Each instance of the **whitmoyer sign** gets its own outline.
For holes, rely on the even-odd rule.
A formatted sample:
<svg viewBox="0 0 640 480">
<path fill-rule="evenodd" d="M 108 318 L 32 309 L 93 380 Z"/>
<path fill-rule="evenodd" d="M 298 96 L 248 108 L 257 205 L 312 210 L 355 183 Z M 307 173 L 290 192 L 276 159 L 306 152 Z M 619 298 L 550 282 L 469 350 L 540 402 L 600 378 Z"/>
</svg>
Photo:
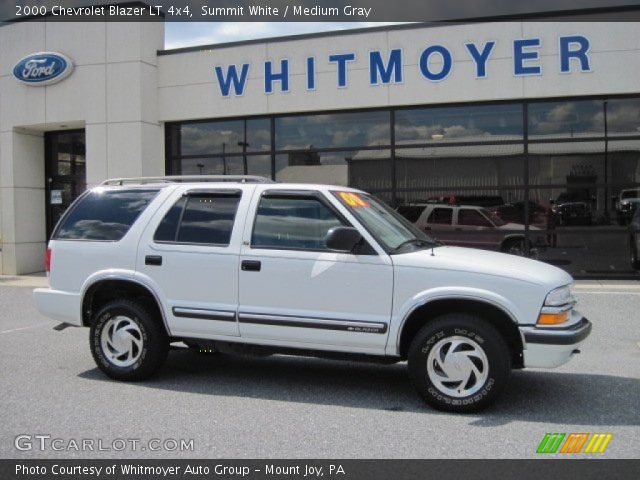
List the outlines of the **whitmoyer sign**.
<svg viewBox="0 0 640 480">
<path fill-rule="evenodd" d="M 369 85 L 403 84 L 405 57 L 402 47 L 384 53 L 378 50 L 369 51 L 368 59 Z M 453 73 L 455 60 L 452 50 L 443 44 L 426 45 L 416 59 L 409 59 L 411 63 L 417 62 L 421 76 L 428 82 L 441 82 Z M 569 35 L 560 37 L 557 45 L 559 62 L 557 69 L 557 73 L 588 72 L 592 70 L 589 53 L 591 47 L 589 39 L 582 35 Z M 542 75 L 543 71 L 540 61 L 541 38 L 532 37 L 512 40 L 513 76 Z M 336 74 L 336 88 L 349 88 L 348 75 L 349 68 L 360 61 L 353 52 L 329 54 L 326 58 L 306 57 L 304 66 L 307 90 L 316 90 L 316 66 L 318 62 L 327 62 L 335 66 Z M 220 93 L 223 96 L 242 96 L 249 81 L 250 62 L 241 64 L 215 65 L 214 71 Z M 262 66 L 264 75 L 264 94 L 270 94 L 276 91 L 288 92 L 290 81 L 290 59 L 283 58 L 278 61 L 267 60 Z M 464 44 L 466 54 L 474 62 L 476 78 L 486 78 L 489 71 L 489 61 L 498 41 L 487 41 L 482 43 L 468 42 Z"/>
</svg>

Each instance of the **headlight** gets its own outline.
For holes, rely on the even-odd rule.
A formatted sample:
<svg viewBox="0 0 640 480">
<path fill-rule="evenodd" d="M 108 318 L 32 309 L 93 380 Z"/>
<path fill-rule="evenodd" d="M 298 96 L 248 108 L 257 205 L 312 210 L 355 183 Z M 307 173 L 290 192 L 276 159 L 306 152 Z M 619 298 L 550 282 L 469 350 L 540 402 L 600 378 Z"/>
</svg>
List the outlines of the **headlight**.
<svg viewBox="0 0 640 480">
<path fill-rule="evenodd" d="M 570 317 L 571 311 L 576 302 L 573 294 L 572 285 L 568 285 L 556 289 L 550 292 L 547 296 L 543 307 L 538 318 L 538 325 L 550 326 L 564 324 Z"/>
<path fill-rule="evenodd" d="M 550 292 L 547 296 L 544 303 L 545 306 L 551 306 L 553 307 L 562 306 L 575 303 L 575 298 L 574 298 L 572 285 L 567 285 L 556 289 Z"/>
</svg>

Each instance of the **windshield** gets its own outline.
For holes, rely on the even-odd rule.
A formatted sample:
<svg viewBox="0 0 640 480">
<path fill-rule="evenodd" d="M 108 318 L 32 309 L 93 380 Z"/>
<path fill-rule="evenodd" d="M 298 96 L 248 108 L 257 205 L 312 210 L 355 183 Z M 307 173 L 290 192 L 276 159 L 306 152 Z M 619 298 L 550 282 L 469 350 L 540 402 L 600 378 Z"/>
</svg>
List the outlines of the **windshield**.
<svg viewBox="0 0 640 480">
<path fill-rule="evenodd" d="M 503 219 L 493 212 L 485 208 L 480 208 L 481 212 L 497 227 L 503 226 L 507 224 Z"/>
<path fill-rule="evenodd" d="M 636 198 L 640 196 L 640 194 L 639 196 L 640 191 L 634 190 L 623 190 L 621 194 L 621 198 L 623 199 Z"/>
<path fill-rule="evenodd" d="M 384 203 L 369 195 L 352 192 L 333 192 L 337 198 L 362 224 L 367 230 L 383 247 L 388 253 L 398 253 L 406 248 L 430 248 L 440 245 L 437 241 L 424 233 Z"/>
</svg>

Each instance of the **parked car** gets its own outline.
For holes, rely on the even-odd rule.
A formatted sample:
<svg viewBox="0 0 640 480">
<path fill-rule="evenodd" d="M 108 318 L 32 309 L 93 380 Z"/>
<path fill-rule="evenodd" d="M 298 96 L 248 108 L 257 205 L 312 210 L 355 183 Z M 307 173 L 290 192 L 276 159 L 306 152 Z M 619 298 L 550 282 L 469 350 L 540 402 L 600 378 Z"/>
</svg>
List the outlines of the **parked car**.
<svg viewBox="0 0 640 480">
<path fill-rule="evenodd" d="M 553 207 L 553 212 L 558 217 L 560 225 L 591 225 L 593 220 L 592 213 L 592 204 L 594 200 L 588 190 L 577 191 L 562 192 L 557 198 Z"/>
<path fill-rule="evenodd" d="M 639 254 L 640 250 L 640 208 L 637 208 L 631 221 L 629 224 L 629 234 L 630 256 L 630 262 L 632 269 L 636 270 L 640 270 L 640 258 Z"/>
<path fill-rule="evenodd" d="M 616 203 L 616 215 L 618 224 L 622 226 L 629 224 L 634 215 L 635 212 L 640 204 L 640 189 L 626 189 L 621 191 L 618 200 Z"/>
<path fill-rule="evenodd" d="M 407 360 L 410 379 L 421 396 L 432 406 L 446 411 L 469 412 L 489 406 L 504 388 L 512 368 L 558 366 L 568 361 L 591 332 L 591 323 L 576 310 L 571 276 L 563 270 L 534 260 L 485 251 L 441 245 L 377 199 L 361 191 L 337 186 L 274 183 L 248 177 L 169 177 L 111 180 L 82 194 L 59 220 L 45 253 L 50 287 L 33 291 L 40 312 L 67 325 L 89 328 L 89 345 L 96 364 L 107 376 L 120 380 L 144 380 L 157 371 L 168 356 L 170 342 L 183 342 L 192 348 L 263 355 L 272 354 L 302 355 L 392 363 Z"/>
<path fill-rule="evenodd" d="M 529 253 L 526 248 L 524 225 L 506 222 L 488 209 L 471 205 L 433 204 L 426 204 L 421 206 L 422 212 L 414 223 L 421 230 L 432 234 L 439 240 L 448 245 L 452 245 L 493 250 L 522 256 L 526 254 L 535 256 L 539 250 L 547 247 L 544 235 L 538 233 L 540 229 L 533 226 L 529 227 L 532 233 Z"/>
</svg>

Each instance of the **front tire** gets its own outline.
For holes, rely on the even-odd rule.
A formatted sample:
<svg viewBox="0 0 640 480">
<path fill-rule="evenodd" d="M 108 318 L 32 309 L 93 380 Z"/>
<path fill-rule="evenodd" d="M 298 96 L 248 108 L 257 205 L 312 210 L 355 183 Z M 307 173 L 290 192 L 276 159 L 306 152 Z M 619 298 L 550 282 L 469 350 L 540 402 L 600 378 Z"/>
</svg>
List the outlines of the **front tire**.
<svg viewBox="0 0 640 480">
<path fill-rule="evenodd" d="M 408 367 L 411 380 L 418 392 L 428 404 L 439 410 L 463 413 L 479 411 L 493 403 L 507 384 L 511 368 L 510 352 L 501 334 L 492 326 L 476 316 L 465 314 L 447 314 L 436 318 L 423 327 L 416 335 L 411 344 L 408 355 Z"/>
<path fill-rule="evenodd" d="M 169 343 L 168 338 L 163 326 L 153 316 L 148 308 L 141 304 L 130 300 L 115 300 L 102 307 L 96 314 L 93 319 L 90 330 L 90 346 L 93 357 L 98 367 L 109 377 L 117 380 L 136 381 L 147 379 L 157 371 L 166 359 L 168 353 Z"/>
</svg>

